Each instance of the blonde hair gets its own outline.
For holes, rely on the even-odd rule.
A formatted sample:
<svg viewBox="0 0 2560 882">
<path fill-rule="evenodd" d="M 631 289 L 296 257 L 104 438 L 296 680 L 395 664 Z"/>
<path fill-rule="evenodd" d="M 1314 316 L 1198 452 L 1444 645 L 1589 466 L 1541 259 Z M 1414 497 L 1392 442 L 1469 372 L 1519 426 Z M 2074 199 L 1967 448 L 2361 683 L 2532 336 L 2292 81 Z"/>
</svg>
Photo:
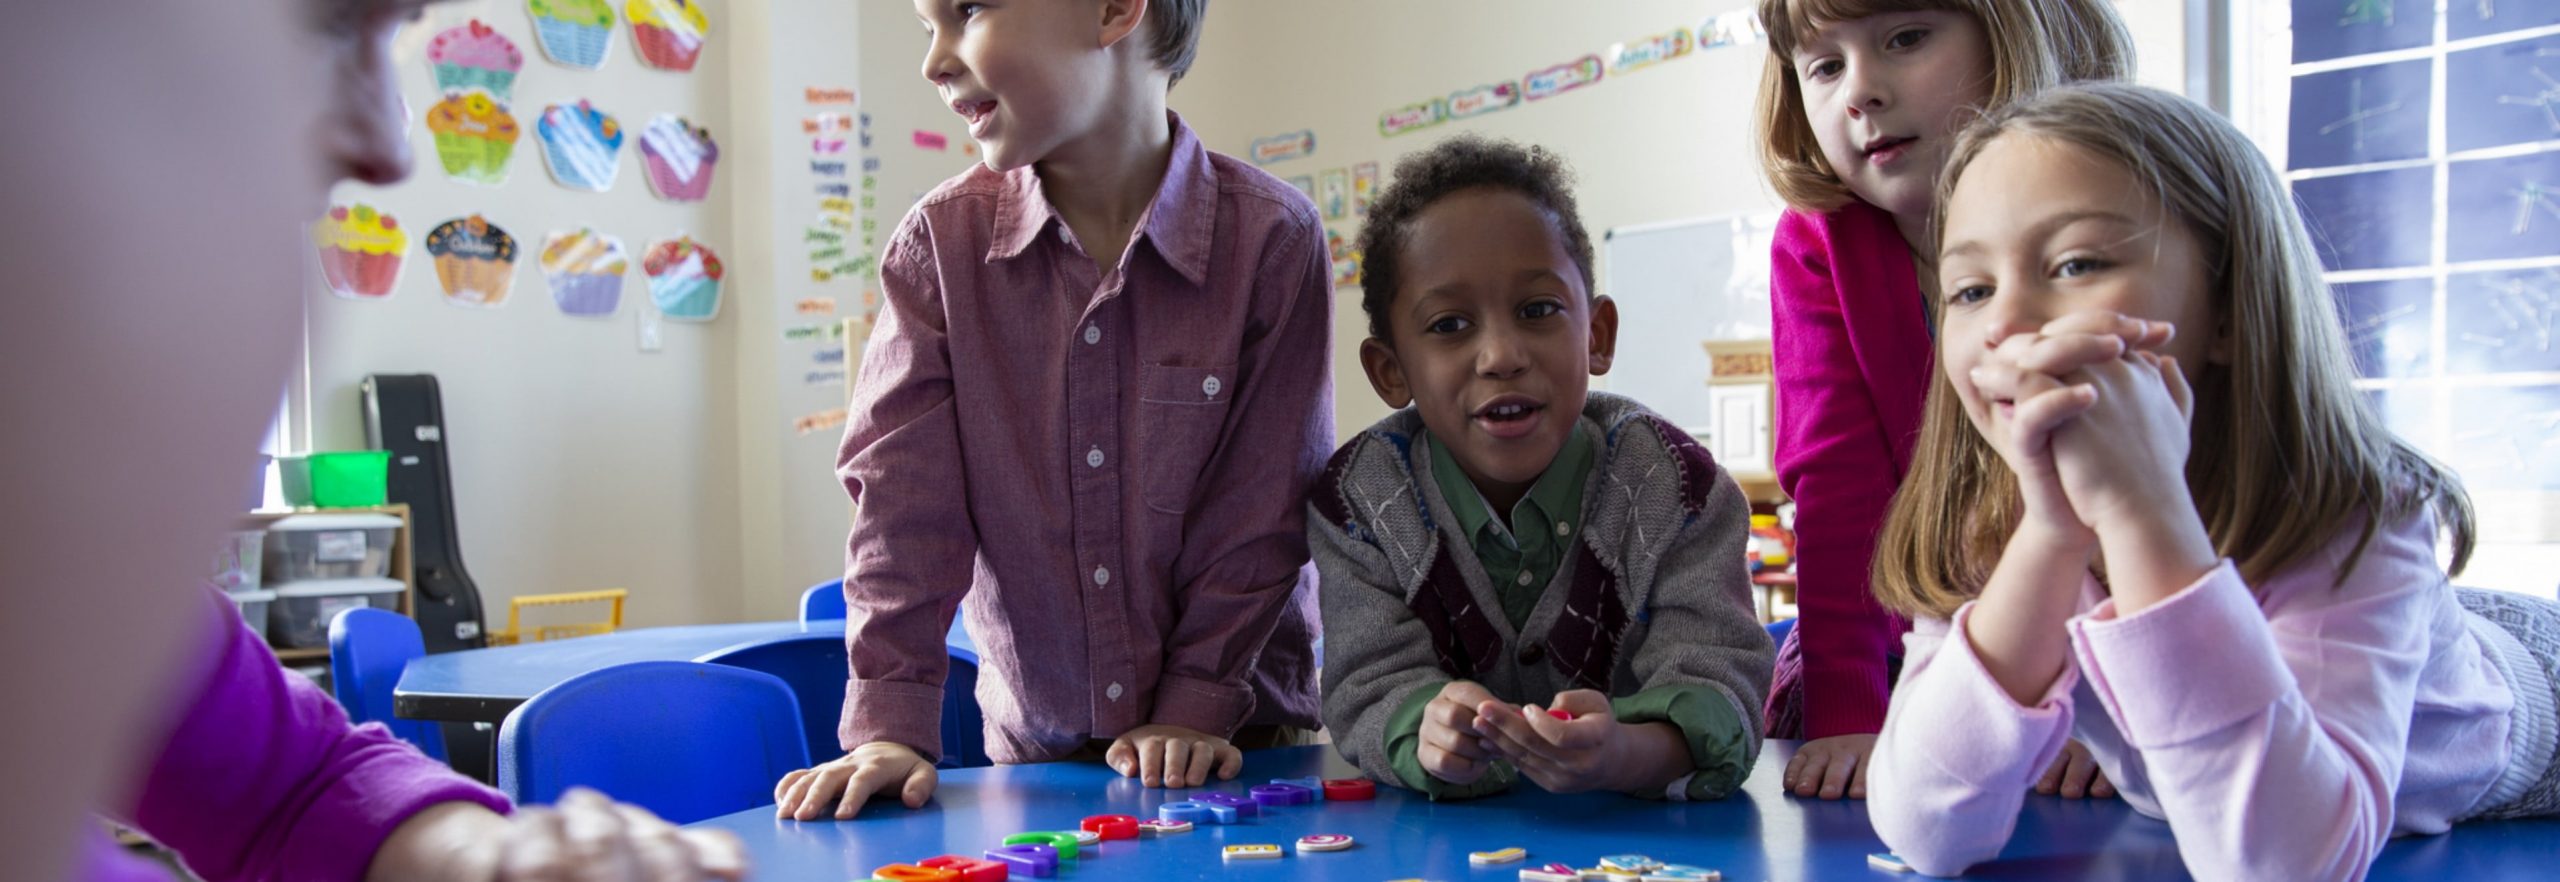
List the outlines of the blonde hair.
<svg viewBox="0 0 2560 882">
<path fill-rule="evenodd" d="M 1823 156 L 1807 117 L 1792 56 L 1822 25 L 1893 12 L 1940 10 L 1968 13 L 1983 26 L 1991 54 L 1992 79 L 1987 110 L 2068 82 L 2129 79 L 2133 64 L 2130 37 L 2108 0 L 1760 0 L 1758 15 L 1769 35 L 1769 48 L 1757 108 L 1762 168 L 1779 196 L 1791 206 L 1808 211 L 1828 211 L 1854 198 Z"/>
<path fill-rule="evenodd" d="M 2209 536 L 2252 585 L 2315 554 L 2346 529 L 2360 535 L 2337 577 L 2344 581 L 2377 531 L 2430 505 L 2453 537 L 2454 573 L 2466 564 L 2474 541 L 2470 502 L 2456 476 L 2394 436 L 2351 383 L 2353 372 L 2339 320 L 2310 239 L 2281 180 L 2249 140 L 2212 111 L 2170 93 L 2132 85 L 2088 84 L 2054 90 L 1998 111 L 1961 134 L 1939 183 L 1932 238 L 1942 240 L 1946 200 L 1985 146 L 2005 136 L 2034 137 L 2074 146 L 2131 172 L 2203 249 L 2215 311 L 2229 342 L 2230 364 L 2207 365 L 2196 384 L 2186 481 Z M 1940 370 L 1929 392 L 1913 467 L 1891 504 L 1874 559 L 1875 594 L 1884 605 L 1906 615 L 1946 617 L 1979 591 L 2021 515 L 2015 476 L 1972 427 L 1950 382 Z"/>
</svg>

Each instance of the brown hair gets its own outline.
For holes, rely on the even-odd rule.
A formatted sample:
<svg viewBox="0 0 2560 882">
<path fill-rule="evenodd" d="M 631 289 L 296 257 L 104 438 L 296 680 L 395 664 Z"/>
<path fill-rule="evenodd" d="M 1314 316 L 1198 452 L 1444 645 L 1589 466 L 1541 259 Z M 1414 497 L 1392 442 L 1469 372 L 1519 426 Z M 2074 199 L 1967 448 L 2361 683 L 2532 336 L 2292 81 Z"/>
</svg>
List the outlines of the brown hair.
<svg viewBox="0 0 2560 882">
<path fill-rule="evenodd" d="M 1793 59 L 1796 49 L 1824 25 L 1892 12 L 1939 10 L 1966 12 L 1982 24 L 1991 53 L 1992 78 L 1987 109 L 1993 109 L 2067 82 L 2129 79 L 2133 64 L 2130 37 L 2108 0 L 1760 0 L 1758 15 L 1768 32 L 1769 46 L 1757 109 L 1763 170 L 1778 195 L 1791 206 L 1808 211 L 1827 211 L 1855 198 L 1825 160 L 1808 120 Z"/>
<path fill-rule="evenodd" d="M 1171 82 L 1178 84 L 1193 66 L 1209 0 L 1149 0 L 1146 15 L 1148 24 L 1147 43 L 1151 58 L 1158 67 L 1170 74 Z"/>
<path fill-rule="evenodd" d="M 2353 373 L 2341 326 L 2311 241 L 2280 178 L 2246 137 L 2210 110 L 2167 92 L 2123 84 L 2088 84 L 2053 90 L 1998 111 L 1961 134 L 1940 180 L 1932 238 L 1942 238 L 1947 198 L 1985 146 L 2005 136 L 2036 137 L 2079 148 L 2131 172 L 2203 249 L 2210 296 L 2230 342 L 2231 363 L 2210 365 L 2197 380 L 2186 481 L 2209 536 L 2251 584 L 2311 557 L 2347 529 L 2360 534 L 2337 577 L 2342 582 L 2379 529 L 2430 506 L 2452 536 L 2454 573 L 2467 563 L 2474 537 L 2470 502 L 2457 477 L 2392 434 L 2351 382 Z M 2015 476 L 1971 426 L 1949 380 L 1941 370 L 1931 385 L 1913 466 L 1891 505 L 1874 560 L 1875 596 L 1904 615 L 1946 617 L 1980 590 L 2021 515 Z"/>
</svg>

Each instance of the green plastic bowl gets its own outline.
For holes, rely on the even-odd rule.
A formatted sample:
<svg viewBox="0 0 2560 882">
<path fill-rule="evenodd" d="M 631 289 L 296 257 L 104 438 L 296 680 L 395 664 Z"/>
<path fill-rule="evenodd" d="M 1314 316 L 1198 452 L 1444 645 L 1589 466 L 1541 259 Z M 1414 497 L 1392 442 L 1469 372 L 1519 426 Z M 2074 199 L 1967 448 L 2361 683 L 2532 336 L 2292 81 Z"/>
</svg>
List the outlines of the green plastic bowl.
<svg viewBox="0 0 2560 882">
<path fill-rule="evenodd" d="M 358 508 L 380 506 L 387 502 L 387 469 L 390 456 L 389 451 L 344 451 L 282 457 L 278 460 L 281 488 L 287 504 L 297 507 L 334 508 Z"/>
</svg>

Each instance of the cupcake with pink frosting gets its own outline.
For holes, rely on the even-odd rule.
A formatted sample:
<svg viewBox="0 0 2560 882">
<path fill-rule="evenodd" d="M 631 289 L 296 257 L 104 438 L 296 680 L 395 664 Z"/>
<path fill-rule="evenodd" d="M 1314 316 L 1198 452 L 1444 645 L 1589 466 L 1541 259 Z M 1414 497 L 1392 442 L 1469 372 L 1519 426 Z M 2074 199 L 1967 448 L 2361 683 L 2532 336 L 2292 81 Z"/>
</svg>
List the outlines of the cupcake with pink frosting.
<svg viewBox="0 0 2560 882">
<path fill-rule="evenodd" d="M 511 102 L 511 88 L 524 63 L 523 54 L 510 39 L 481 21 L 474 19 L 466 24 L 440 33 L 432 39 L 426 52 L 438 89 L 444 92 L 457 92 L 475 88 L 485 90 L 502 102 Z"/>
</svg>

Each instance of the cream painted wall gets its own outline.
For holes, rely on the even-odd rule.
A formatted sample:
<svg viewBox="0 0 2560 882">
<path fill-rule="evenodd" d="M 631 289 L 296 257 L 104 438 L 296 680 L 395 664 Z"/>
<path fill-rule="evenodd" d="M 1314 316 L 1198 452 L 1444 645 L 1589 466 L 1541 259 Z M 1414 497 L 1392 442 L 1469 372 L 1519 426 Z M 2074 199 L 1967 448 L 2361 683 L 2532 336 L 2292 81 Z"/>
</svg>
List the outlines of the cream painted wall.
<svg viewBox="0 0 2560 882">
<path fill-rule="evenodd" d="M 629 625 L 788 617 L 799 588 L 838 571 L 847 512 L 826 477 L 833 441 L 791 436 L 795 408 L 839 399 L 841 387 L 802 388 L 793 369 L 807 354 L 780 344 L 779 327 L 792 302 L 813 292 L 776 228 L 815 209 L 785 195 L 807 192 L 807 176 L 780 165 L 796 148 L 800 90 L 807 85 L 854 86 L 858 15 L 848 4 L 823 0 L 743 0 L 705 4 L 715 34 L 693 74 L 657 72 L 637 62 L 627 23 L 616 27 L 608 63 L 595 73 L 561 67 L 540 56 L 521 0 L 468 0 L 435 5 L 397 41 L 402 94 L 421 111 L 437 100 L 422 52 L 431 34 L 477 16 L 511 36 L 529 56 L 515 88 L 514 114 L 525 130 L 504 185 L 482 188 L 443 177 L 422 124 L 410 133 L 420 164 L 411 181 L 386 189 L 344 184 L 337 198 L 379 204 L 413 230 L 410 260 L 394 297 L 383 303 L 351 303 L 317 291 L 310 297 L 309 360 L 292 409 L 302 447 L 345 449 L 363 446 L 359 382 L 366 373 L 434 372 L 442 382 L 461 547 L 492 617 L 500 620 L 511 595 L 610 587 L 630 588 Z M 721 313 L 711 324 L 660 323 L 663 351 L 641 352 L 639 314 L 648 297 L 637 259 L 648 242 L 680 231 L 716 247 L 729 267 Z M 478 211 L 509 231 L 522 247 L 512 300 L 500 310 L 473 311 L 444 303 L 422 246 L 424 229 Z M 619 313 L 607 320 L 569 319 L 551 305 L 534 260 L 545 232 L 584 223 L 621 237 L 634 258 Z M 630 134 L 616 187 L 604 195 L 570 191 L 547 178 L 531 129 L 543 105 L 584 97 L 619 117 Z M 660 201 L 644 184 L 636 134 L 659 112 L 677 112 L 710 129 L 723 148 L 711 201 L 689 205 Z"/>
</svg>

